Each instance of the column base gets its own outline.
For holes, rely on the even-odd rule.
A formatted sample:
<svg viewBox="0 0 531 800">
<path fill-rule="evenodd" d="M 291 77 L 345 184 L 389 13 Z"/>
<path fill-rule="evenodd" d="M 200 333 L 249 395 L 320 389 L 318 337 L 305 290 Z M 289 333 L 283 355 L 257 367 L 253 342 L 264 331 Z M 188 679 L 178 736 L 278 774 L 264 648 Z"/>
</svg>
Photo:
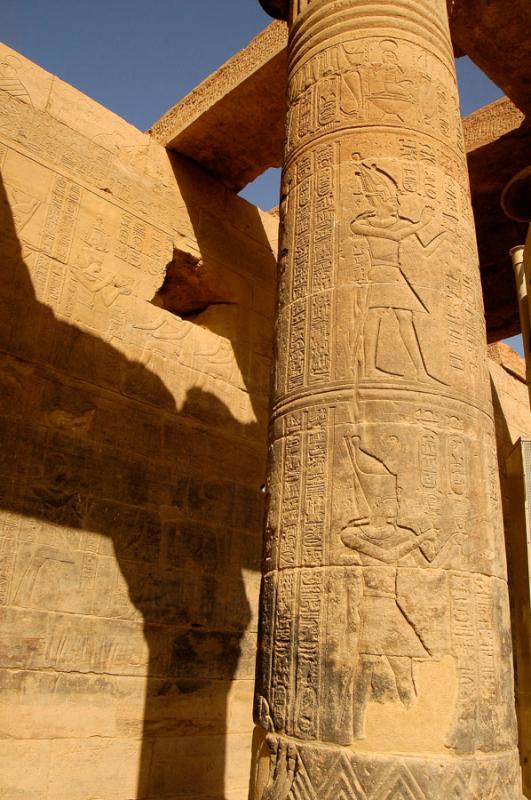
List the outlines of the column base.
<svg viewBox="0 0 531 800">
<path fill-rule="evenodd" d="M 386 755 L 353 752 L 347 748 L 309 744 L 269 734 L 262 746 L 262 765 L 256 785 L 255 797 L 264 800 L 379 800 L 503 800 L 525 800 L 522 794 L 519 763 L 517 753 L 487 754 L 465 757 Z M 265 778 L 263 761 L 268 744 L 271 760 L 268 778 Z"/>
</svg>

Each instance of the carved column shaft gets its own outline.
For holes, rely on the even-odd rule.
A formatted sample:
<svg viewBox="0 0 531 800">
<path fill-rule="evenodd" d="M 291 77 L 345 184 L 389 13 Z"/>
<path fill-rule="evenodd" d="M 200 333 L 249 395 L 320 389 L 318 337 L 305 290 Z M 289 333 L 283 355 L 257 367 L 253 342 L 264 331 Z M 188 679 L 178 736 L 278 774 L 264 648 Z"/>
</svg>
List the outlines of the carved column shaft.
<svg viewBox="0 0 531 800">
<path fill-rule="evenodd" d="M 500 499 L 478 266 L 452 52 L 444 0 L 293 0 L 290 19 L 289 111 L 283 183 L 274 399 L 271 424 L 270 494 L 263 582 L 256 713 L 258 725 L 267 730 L 271 764 L 265 797 L 332 798 L 520 798 L 509 625 Z"/>
</svg>

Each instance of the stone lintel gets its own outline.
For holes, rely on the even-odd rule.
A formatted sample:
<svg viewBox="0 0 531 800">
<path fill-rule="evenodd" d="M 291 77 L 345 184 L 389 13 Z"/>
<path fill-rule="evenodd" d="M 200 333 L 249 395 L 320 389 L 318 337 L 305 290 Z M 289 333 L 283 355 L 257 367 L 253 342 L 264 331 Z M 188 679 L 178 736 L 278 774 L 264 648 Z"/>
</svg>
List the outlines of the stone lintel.
<svg viewBox="0 0 531 800">
<path fill-rule="evenodd" d="M 526 115 L 531 115 L 531 80 L 529 74 L 529 64 L 531 60 L 531 39 L 529 35 L 531 24 L 531 7 L 528 0 L 512 0 L 511 4 L 503 0 L 453 0 L 448 3 L 453 45 L 469 56 L 503 91 Z"/>
<path fill-rule="evenodd" d="M 287 60 L 287 26 L 281 22 L 274 22 L 171 109 L 154 124 L 149 132 L 159 143 L 192 159 L 208 170 L 233 190 L 238 191 L 269 167 L 281 165 L 283 154 Z"/>
</svg>

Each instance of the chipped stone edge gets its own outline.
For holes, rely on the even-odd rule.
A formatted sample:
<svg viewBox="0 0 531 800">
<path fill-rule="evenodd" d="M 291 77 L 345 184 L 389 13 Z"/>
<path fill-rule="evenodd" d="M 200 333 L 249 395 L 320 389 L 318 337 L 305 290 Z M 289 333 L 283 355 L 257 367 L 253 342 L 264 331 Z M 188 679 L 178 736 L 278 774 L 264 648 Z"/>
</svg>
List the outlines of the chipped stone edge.
<svg viewBox="0 0 531 800">
<path fill-rule="evenodd" d="M 491 142 L 500 137 L 517 129 L 525 121 L 525 115 L 512 103 L 510 99 L 505 96 L 478 109 L 463 119 L 463 125 L 466 149 L 469 152 Z"/>
</svg>

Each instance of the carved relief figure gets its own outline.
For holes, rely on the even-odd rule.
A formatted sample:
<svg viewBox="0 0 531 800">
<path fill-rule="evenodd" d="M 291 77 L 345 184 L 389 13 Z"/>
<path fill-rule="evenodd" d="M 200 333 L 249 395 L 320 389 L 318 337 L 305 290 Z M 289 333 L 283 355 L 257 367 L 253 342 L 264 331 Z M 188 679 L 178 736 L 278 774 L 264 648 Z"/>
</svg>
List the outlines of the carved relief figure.
<svg viewBox="0 0 531 800">
<path fill-rule="evenodd" d="M 85 251 L 75 274 L 80 286 L 79 302 L 92 308 L 94 304 L 96 297 L 100 298 L 106 307 L 110 307 L 120 295 L 129 295 L 132 291 L 127 285 L 127 279 L 117 274 L 105 274 L 101 259 Z"/>
<path fill-rule="evenodd" d="M 363 337 L 364 342 L 365 374 L 370 377 L 377 376 L 381 373 L 402 374 L 394 368 L 383 367 L 377 358 L 381 337 L 381 328 L 386 316 L 392 315 L 396 319 L 399 335 L 411 363 L 414 379 L 419 380 L 439 380 L 429 373 L 424 357 L 414 319 L 416 314 L 427 314 L 429 310 L 406 276 L 401 264 L 401 244 L 408 236 L 415 236 L 426 252 L 430 253 L 439 242 L 442 230 L 433 227 L 434 208 L 424 207 L 417 222 L 407 217 L 400 207 L 400 198 L 397 184 L 390 175 L 371 161 L 356 161 L 356 168 L 366 197 L 372 208 L 357 215 L 351 223 L 351 232 L 365 238 L 368 244 L 371 262 L 369 274 L 369 285 L 366 301 Z"/>
<path fill-rule="evenodd" d="M 372 104 L 384 113 L 382 119 L 389 117 L 397 119 L 401 122 L 404 122 L 403 114 L 415 103 L 414 83 L 412 77 L 408 76 L 398 62 L 398 44 L 392 40 L 382 40 L 379 44 L 381 51 L 382 63 L 374 66 L 370 80 L 369 98 Z"/>
<path fill-rule="evenodd" d="M 428 560 L 422 550 L 423 544 L 434 536 L 431 528 L 419 533 L 399 523 L 397 475 L 389 470 L 380 460 L 362 449 L 359 435 L 345 438 L 354 471 L 355 494 L 358 501 L 358 515 L 342 528 L 341 537 L 342 543 L 356 554 L 358 563 L 364 567 L 362 595 L 359 606 L 357 661 L 352 674 L 353 690 L 353 733 L 355 738 L 363 738 L 365 714 L 368 702 L 373 698 L 377 700 L 390 699 L 390 683 L 394 683 L 399 700 L 407 707 L 415 698 L 414 661 L 430 659 L 430 654 L 400 605 L 396 590 L 398 564 L 427 565 Z"/>
<path fill-rule="evenodd" d="M 99 252 L 109 252 L 110 248 L 110 236 L 105 230 L 102 217 L 98 216 L 93 226 L 87 230 L 82 238 L 83 240 L 90 248 Z"/>
<path fill-rule="evenodd" d="M 268 744 L 274 765 L 267 784 L 264 789 L 262 800 L 286 800 L 290 796 L 296 774 L 297 764 L 297 752 L 294 744 L 286 743 L 274 737 L 268 737 Z"/>
</svg>

